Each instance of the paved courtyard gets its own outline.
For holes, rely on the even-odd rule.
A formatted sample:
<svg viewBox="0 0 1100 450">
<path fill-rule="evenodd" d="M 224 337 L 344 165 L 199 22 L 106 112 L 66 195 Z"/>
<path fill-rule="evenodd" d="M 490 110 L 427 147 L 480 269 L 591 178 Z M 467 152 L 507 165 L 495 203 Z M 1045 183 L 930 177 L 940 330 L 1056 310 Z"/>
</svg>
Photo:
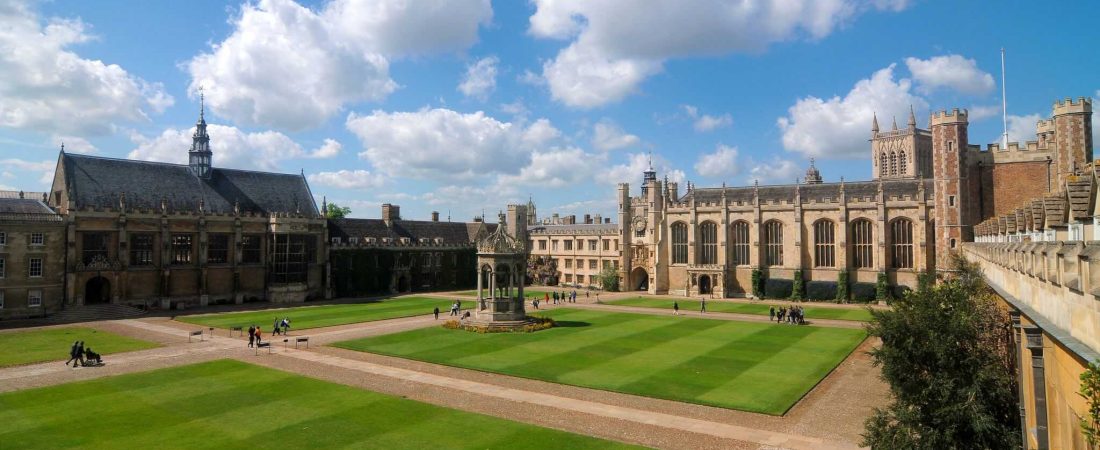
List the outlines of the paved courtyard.
<svg viewBox="0 0 1100 450">
<path fill-rule="evenodd" d="M 155 342 L 162 347 L 107 356 L 104 367 L 72 369 L 58 361 L 0 369 L 0 393 L 227 358 L 429 403 L 597 437 L 658 448 L 831 449 L 857 448 L 864 418 L 886 401 L 887 391 L 866 353 L 875 343 L 866 341 L 783 416 L 774 416 L 604 391 L 329 347 L 324 344 L 439 325 L 430 314 L 420 316 L 375 321 L 292 332 L 286 344 L 280 336 L 266 336 L 272 344 L 271 352 L 246 348 L 246 337 L 230 337 L 224 329 L 188 342 L 189 333 L 204 328 L 163 317 L 154 317 L 80 324 L 92 328 Z M 580 295 L 577 303 L 558 306 L 543 303 L 543 309 L 565 306 L 647 314 L 669 314 L 659 309 L 597 305 Z M 740 314 L 708 313 L 707 318 L 737 320 L 766 320 L 766 317 Z M 821 320 L 820 326 L 860 327 L 857 322 Z M 308 335 L 310 347 L 294 349 L 294 338 Z M 603 300 L 614 299 L 616 295 L 602 295 Z"/>
</svg>

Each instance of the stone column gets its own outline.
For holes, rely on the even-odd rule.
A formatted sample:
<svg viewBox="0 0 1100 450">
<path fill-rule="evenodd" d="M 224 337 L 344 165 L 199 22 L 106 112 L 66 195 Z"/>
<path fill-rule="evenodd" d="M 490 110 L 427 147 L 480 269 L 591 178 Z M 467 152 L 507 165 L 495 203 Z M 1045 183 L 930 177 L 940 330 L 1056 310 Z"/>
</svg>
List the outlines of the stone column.
<svg viewBox="0 0 1100 450">
<path fill-rule="evenodd" d="M 1014 310 L 1009 312 L 1013 330 L 1013 335 L 1014 351 L 1016 358 L 1016 380 L 1018 387 L 1018 394 L 1019 398 L 1018 405 L 1022 438 L 1022 448 L 1027 448 L 1026 410 L 1024 401 L 1025 395 L 1023 381 L 1023 374 L 1024 368 L 1022 347 L 1024 339 L 1021 334 L 1021 312 Z"/>
<path fill-rule="evenodd" d="M 1026 336 L 1026 342 L 1031 354 L 1031 361 L 1035 410 L 1037 450 L 1045 450 L 1049 449 L 1045 384 L 1045 374 L 1043 350 L 1043 337 L 1042 330 L 1037 327 L 1024 327 L 1023 330 Z"/>
<path fill-rule="evenodd" d="M 483 269 L 479 264 L 477 272 L 477 297 L 480 304 L 483 297 Z"/>
</svg>

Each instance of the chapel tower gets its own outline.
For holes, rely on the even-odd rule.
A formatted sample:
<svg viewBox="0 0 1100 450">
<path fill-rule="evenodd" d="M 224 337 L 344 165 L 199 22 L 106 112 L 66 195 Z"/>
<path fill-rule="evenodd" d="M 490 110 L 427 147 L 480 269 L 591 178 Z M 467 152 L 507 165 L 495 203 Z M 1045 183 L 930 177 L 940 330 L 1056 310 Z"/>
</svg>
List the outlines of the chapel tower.
<svg viewBox="0 0 1100 450">
<path fill-rule="evenodd" d="M 195 131 L 193 135 L 193 143 L 188 153 L 189 159 L 189 166 L 193 174 L 198 177 L 204 179 L 209 179 L 211 175 L 211 171 L 212 153 L 210 149 L 210 139 L 207 133 L 207 125 L 204 119 L 204 98 L 202 93 L 200 93 L 200 116 L 197 122 Z"/>
</svg>

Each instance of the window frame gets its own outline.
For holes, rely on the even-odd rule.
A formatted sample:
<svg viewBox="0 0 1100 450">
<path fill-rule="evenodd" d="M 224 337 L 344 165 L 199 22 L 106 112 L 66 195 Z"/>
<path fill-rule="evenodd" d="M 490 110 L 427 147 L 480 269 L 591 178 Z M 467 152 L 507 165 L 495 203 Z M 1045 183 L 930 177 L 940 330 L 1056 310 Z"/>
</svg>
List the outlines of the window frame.
<svg viewBox="0 0 1100 450">
<path fill-rule="evenodd" d="M 109 260 L 110 256 L 110 237 L 108 232 L 93 231 L 91 232 L 81 232 L 81 260 L 86 265 L 91 263 L 97 255 L 102 255 L 105 260 Z M 89 244 L 95 243 L 93 238 L 100 238 L 101 248 L 91 249 Z"/>
<path fill-rule="evenodd" d="M 130 233 L 130 257 L 129 266 L 151 266 L 155 265 L 155 235 L 152 233 Z M 148 246 L 138 244 L 147 239 Z M 147 255 L 147 259 L 141 257 Z"/>
<path fill-rule="evenodd" d="M 861 218 L 852 221 L 850 226 L 851 234 L 850 244 L 852 251 L 851 259 L 853 268 L 858 269 L 871 269 L 875 268 L 874 246 L 875 238 L 875 230 L 874 223 L 869 219 Z"/>
<path fill-rule="evenodd" d="M 813 263 L 815 268 L 827 268 L 836 267 L 836 250 L 835 231 L 836 227 L 834 221 L 827 219 L 819 219 L 813 223 L 814 249 L 814 258 Z"/>
<path fill-rule="evenodd" d="M 28 242 L 30 246 L 41 246 L 45 245 L 45 233 L 41 232 L 33 232 L 29 234 Z"/>
<path fill-rule="evenodd" d="M 714 222 L 710 221 L 706 221 L 699 225 L 699 231 L 700 253 L 697 257 L 699 264 L 718 264 L 718 225 Z"/>
<path fill-rule="evenodd" d="M 27 302 L 28 308 L 42 308 L 43 296 L 42 290 L 34 289 L 36 290 L 28 290 L 27 297 Z M 32 302 L 32 299 L 36 299 L 36 302 Z"/>
<path fill-rule="evenodd" d="M 41 256 L 30 256 L 27 260 L 27 274 L 28 278 L 44 278 L 45 268 L 45 257 Z M 37 276 L 35 273 L 36 263 L 37 261 Z"/>
<path fill-rule="evenodd" d="M 670 226 L 671 232 L 671 248 L 672 264 L 687 264 L 688 260 L 688 247 L 687 224 L 683 222 L 675 222 Z"/>
<path fill-rule="evenodd" d="M 732 254 L 731 263 L 735 266 L 744 266 L 751 265 L 750 240 L 750 231 L 749 222 L 742 220 L 734 221 L 730 226 L 731 230 L 731 244 Z"/>
<path fill-rule="evenodd" d="M 890 223 L 890 258 L 891 268 L 896 269 L 913 269 L 915 260 L 913 248 L 913 222 L 906 218 L 903 217 L 894 219 Z"/>
<path fill-rule="evenodd" d="M 782 267 L 784 263 L 783 254 L 783 233 L 784 223 L 776 219 L 772 219 L 765 222 L 763 229 L 764 235 L 765 265 L 768 267 Z"/>
<path fill-rule="evenodd" d="M 193 244 L 194 238 L 193 234 L 187 233 L 175 233 L 171 235 L 170 243 L 171 255 L 171 265 L 176 266 L 181 266 L 192 265 L 194 262 L 194 246 Z"/>
<path fill-rule="evenodd" d="M 225 233 L 212 233 L 208 235 L 207 250 L 207 264 L 230 264 L 231 258 L 229 239 L 230 235 Z M 221 246 L 215 246 L 215 241 L 220 241 Z M 215 256 L 220 256 L 220 258 L 215 258 Z"/>
</svg>

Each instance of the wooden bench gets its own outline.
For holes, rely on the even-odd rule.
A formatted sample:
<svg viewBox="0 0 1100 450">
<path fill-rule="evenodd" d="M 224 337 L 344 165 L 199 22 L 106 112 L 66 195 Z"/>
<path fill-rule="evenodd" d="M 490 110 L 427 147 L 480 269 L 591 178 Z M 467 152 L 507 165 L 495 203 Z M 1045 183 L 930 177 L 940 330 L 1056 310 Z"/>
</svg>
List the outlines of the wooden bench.
<svg viewBox="0 0 1100 450">
<path fill-rule="evenodd" d="M 198 330 L 194 331 L 189 332 L 189 343 L 192 342 L 192 338 L 195 336 L 199 336 L 200 338 L 200 342 L 205 340 L 204 339 L 204 331 L 202 330 Z"/>
<path fill-rule="evenodd" d="M 261 342 L 255 345 L 255 354 L 258 355 L 259 353 L 259 349 L 261 348 L 265 348 L 267 349 L 269 354 L 273 353 L 272 352 L 271 342 Z"/>
<path fill-rule="evenodd" d="M 233 332 L 237 332 L 239 336 L 243 336 L 243 327 L 241 326 L 233 326 L 235 327 L 231 327 L 229 333 L 229 337 L 233 337 Z"/>
<path fill-rule="evenodd" d="M 305 343 L 306 348 L 308 349 L 309 347 L 309 337 L 297 337 L 295 340 L 295 348 L 298 349 L 299 343 Z"/>
</svg>

